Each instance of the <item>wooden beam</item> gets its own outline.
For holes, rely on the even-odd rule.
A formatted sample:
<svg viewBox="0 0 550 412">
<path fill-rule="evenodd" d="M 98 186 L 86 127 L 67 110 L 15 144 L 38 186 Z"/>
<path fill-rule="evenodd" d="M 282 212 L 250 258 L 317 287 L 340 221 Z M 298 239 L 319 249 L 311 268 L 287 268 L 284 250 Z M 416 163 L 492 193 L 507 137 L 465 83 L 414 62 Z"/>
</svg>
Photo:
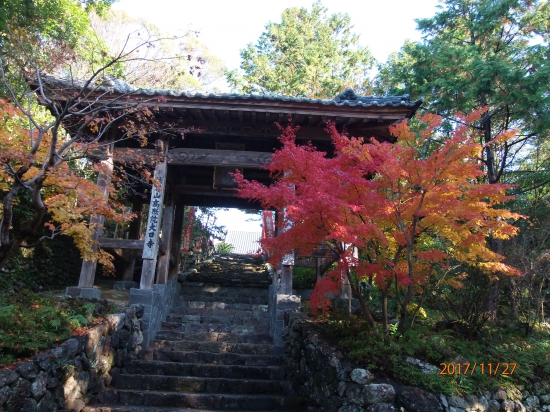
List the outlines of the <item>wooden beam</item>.
<svg viewBox="0 0 550 412">
<path fill-rule="evenodd" d="M 98 191 L 101 195 L 108 198 L 109 196 L 109 186 L 111 182 L 114 165 L 112 153 L 113 151 L 113 144 L 103 147 L 105 157 L 107 159 L 100 161 L 100 170 L 97 183 Z M 93 287 L 94 283 L 97 264 L 97 260 L 89 260 L 83 259 L 79 280 L 78 287 Z M 103 215 L 94 215 L 90 220 L 90 224 L 95 226 L 92 236 L 92 241 L 97 242 L 103 231 L 103 226 L 105 219 Z M 95 242 L 92 246 L 93 252 L 97 252 L 99 247 Z"/>
<path fill-rule="evenodd" d="M 172 232 L 174 217 L 174 199 L 172 194 L 172 199 L 170 199 L 170 203 L 165 206 L 162 225 L 162 241 L 165 246 L 165 253 L 159 258 L 157 270 L 157 284 L 162 284 L 166 285 L 168 280 L 168 274 L 170 262 L 172 237 Z"/>
<path fill-rule="evenodd" d="M 299 267 L 316 268 L 317 266 L 317 260 L 303 259 L 295 258 L 294 265 L 295 267 Z"/>
<path fill-rule="evenodd" d="M 251 168 L 260 168 L 266 165 L 271 159 L 272 153 L 264 152 L 241 151 L 235 150 L 199 149 L 180 148 L 182 149 L 173 149 L 168 152 L 168 160 L 171 165 L 185 165 L 208 166 L 240 167 Z"/>
<path fill-rule="evenodd" d="M 171 245 L 171 251 L 170 256 L 174 259 L 173 266 L 170 266 L 169 271 L 168 280 L 177 280 L 179 269 L 180 251 L 181 245 L 181 241 L 184 222 L 184 214 L 185 206 L 178 195 L 176 197 L 174 217 L 173 234 L 174 239 Z"/>
<path fill-rule="evenodd" d="M 122 249 L 143 250 L 144 240 L 124 239 L 116 239 L 101 237 L 97 240 L 99 240 L 100 247 L 105 248 Z"/>
<path fill-rule="evenodd" d="M 212 109 L 210 111 L 212 116 L 214 120 L 214 121 L 218 122 L 219 120 L 219 119 L 216 113 L 216 110 Z"/>
<path fill-rule="evenodd" d="M 253 111 L 252 113 L 251 111 L 252 123 L 255 124 L 256 124 L 257 120 L 256 117 L 257 115 L 255 111 Z"/>
</svg>

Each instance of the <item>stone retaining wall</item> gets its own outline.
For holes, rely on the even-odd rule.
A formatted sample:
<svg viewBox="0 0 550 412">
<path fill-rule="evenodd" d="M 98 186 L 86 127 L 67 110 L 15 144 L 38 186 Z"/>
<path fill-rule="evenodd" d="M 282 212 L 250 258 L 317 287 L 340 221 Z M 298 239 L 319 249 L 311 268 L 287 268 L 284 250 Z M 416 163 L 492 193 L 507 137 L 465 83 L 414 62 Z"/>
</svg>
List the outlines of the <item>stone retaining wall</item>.
<svg viewBox="0 0 550 412">
<path fill-rule="evenodd" d="M 104 322 L 93 327 L 85 335 L 69 339 L 61 345 L 42 354 L 33 356 L 32 361 L 20 364 L 14 369 L 0 369 L 0 411 L 25 412 L 37 411 L 42 412 L 64 410 L 80 412 L 103 388 L 109 385 L 114 375 L 134 358 L 139 350 L 143 339 L 139 317 L 143 316 L 143 306 L 137 305 L 126 309 L 123 313 L 108 315 Z"/>
<path fill-rule="evenodd" d="M 328 412 L 388 412 L 392 411 L 415 412 L 463 412 L 467 411 L 510 412 L 550 411 L 550 383 L 540 382 L 536 384 L 529 391 L 522 388 L 487 392 L 479 396 L 469 395 L 464 398 L 455 396 L 451 397 L 432 393 L 419 388 L 403 386 L 377 380 L 369 371 L 357 367 L 345 357 L 341 351 L 322 337 L 319 330 L 301 313 L 290 313 L 286 315 L 283 337 L 286 343 L 284 360 L 286 369 L 286 378 L 293 382 L 298 394 L 311 399 L 315 404 L 311 411 Z"/>
</svg>

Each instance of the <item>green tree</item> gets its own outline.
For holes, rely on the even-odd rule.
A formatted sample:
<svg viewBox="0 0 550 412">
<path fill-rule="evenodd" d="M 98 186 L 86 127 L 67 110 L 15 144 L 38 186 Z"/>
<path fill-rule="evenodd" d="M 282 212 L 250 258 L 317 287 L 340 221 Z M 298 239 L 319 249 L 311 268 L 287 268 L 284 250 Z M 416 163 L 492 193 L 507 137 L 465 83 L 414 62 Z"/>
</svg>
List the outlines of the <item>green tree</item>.
<svg viewBox="0 0 550 412">
<path fill-rule="evenodd" d="M 424 96 L 427 100 L 429 110 L 448 117 L 454 117 L 457 112 L 467 112 L 488 106 L 488 110 L 476 127 L 484 131 L 483 142 L 486 146 L 484 159 L 488 182 L 493 183 L 498 182 L 507 168 L 521 155 L 520 151 L 534 138 L 542 136 L 547 137 L 550 126 L 548 83 L 550 79 L 549 50 L 550 7 L 547 2 L 526 0 L 445 0 L 441 11 L 432 18 L 417 20 L 418 28 L 424 34 L 424 41 L 415 43 L 409 41 L 381 67 L 376 83 L 376 91 L 380 93 L 409 93 L 416 97 Z M 501 143 L 492 141 L 495 136 L 504 130 L 519 129 L 516 139 Z"/>
<path fill-rule="evenodd" d="M 527 160 L 542 142 L 548 140 L 550 125 L 550 95 L 547 88 L 550 78 L 550 6 L 547 2 L 536 0 L 444 0 L 440 11 L 433 18 L 417 20 L 418 28 L 423 34 L 423 42 L 408 42 L 380 68 L 375 90 L 380 93 L 409 93 L 415 97 L 424 96 L 427 100 L 427 109 L 455 121 L 457 113 L 488 107 L 482 118 L 474 126 L 483 132 L 480 138 L 484 148 L 482 160 L 485 167 L 485 179 L 488 183 L 523 181 L 526 173 L 533 179 L 532 189 L 549 184 L 550 178 L 547 171 L 541 173 L 540 161 L 534 174 L 531 166 L 518 168 L 518 161 Z M 487 303 L 487 310 L 495 318 L 499 289 L 499 280 L 494 281 Z M 494 137 L 507 130 L 518 130 L 513 139 L 500 141 Z M 502 242 L 493 242 L 493 249 L 502 253 Z M 521 172 L 506 177 L 506 171 Z M 455 127 L 451 120 L 448 124 L 448 131 Z"/>
<path fill-rule="evenodd" d="M 371 86 L 368 73 L 373 66 L 374 60 L 368 48 L 359 45 L 359 36 L 353 33 L 349 15 L 345 14 L 327 15 L 327 9 L 319 2 L 315 2 L 310 11 L 305 8 L 289 8 L 283 11 L 281 23 L 271 22 L 267 24 L 256 45 L 250 44 L 241 51 L 241 71 L 231 71 L 227 73 L 227 82 L 237 91 L 247 93 L 278 93 L 291 96 L 298 96 L 314 98 L 332 98 L 349 86 L 359 93 L 367 93 Z"/>
</svg>

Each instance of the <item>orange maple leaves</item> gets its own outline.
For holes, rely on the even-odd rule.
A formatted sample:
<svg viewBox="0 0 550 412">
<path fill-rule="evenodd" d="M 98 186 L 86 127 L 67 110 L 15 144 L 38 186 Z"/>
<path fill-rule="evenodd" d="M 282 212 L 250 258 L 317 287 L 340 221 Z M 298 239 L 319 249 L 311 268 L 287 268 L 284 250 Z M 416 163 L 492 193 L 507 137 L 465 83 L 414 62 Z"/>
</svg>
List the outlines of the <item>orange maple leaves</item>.
<svg viewBox="0 0 550 412">
<path fill-rule="evenodd" d="M 423 284 L 436 265 L 444 265 L 452 260 L 476 266 L 488 273 L 497 272 L 509 275 L 519 274 L 517 270 L 504 263 L 504 257 L 491 250 L 487 243 L 488 237 L 506 239 L 517 234 L 517 228 L 510 223 L 522 217 L 503 208 L 502 204 L 511 198 L 506 193 L 507 185 L 483 183 L 484 172 L 480 161 L 482 149 L 469 125 L 481 116 L 482 110 L 462 118 L 464 124 L 459 124 L 448 137 L 437 133 L 441 118 L 432 114 L 419 117 L 417 127 L 413 128 L 405 121 L 391 128 L 391 133 L 398 139 L 395 144 L 370 140 L 368 145 L 363 138 L 349 137 L 338 132 L 332 122 L 326 125 L 335 146 L 335 156 L 330 158 L 310 145 L 298 146 L 295 141 L 295 128 L 287 127 L 280 139 L 284 147 L 275 152 L 268 167 L 275 181 L 269 188 L 253 181 L 246 181 L 238 171 L 235 176 L 238 196 L 259 200 L 264 207 L 287 211 L 279 225 L 290 228 L 273 239 L 264 239 L 261 244 L 275 262 L 291 250 L 299 248 L 303 254 L 310 251 L 321 241 L 326 241 L 342 257 L 350 244 L 360 248 L 363 258 L 355 264 L 354 271 L 360 278 L 371 277 L 384 290 L 394 282 L 410 288 Z M 332 291 L 334 281 L 327 280 L 317 286 Z M 495 138 L 506 139 L 512 137 L 509 133 Z"/>
</svg>

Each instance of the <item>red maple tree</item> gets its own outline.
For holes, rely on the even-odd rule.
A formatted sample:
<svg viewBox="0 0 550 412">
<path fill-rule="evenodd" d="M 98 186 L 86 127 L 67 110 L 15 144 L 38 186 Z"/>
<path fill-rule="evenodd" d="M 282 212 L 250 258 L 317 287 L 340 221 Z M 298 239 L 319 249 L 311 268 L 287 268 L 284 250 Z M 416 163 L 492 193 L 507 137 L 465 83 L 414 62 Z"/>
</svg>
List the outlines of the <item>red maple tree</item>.
<svg viewBox="0 0 550 412">
<path fill-rule="evenodd" d="M 518 271 L 504 263 L 504 257 L 491 250 L 486 241 L 488 237 L 506 239 L 518 232 L 511 223 L 522 216 L 500 207 L 509 198 L 506 194 L 507 185 L 482 183 L 483 170 L 479 160 L 483 149 L 471 128 L 467 126 L 481 116 L 482 110 L 465 117 L 449 137 L 438 136 L 437 130 L 442 118 L 428 114 L 419 118 L 414 129 L 406 120 L 389 130 L 397 139 L 395 144 L 370 139 L 370 145 L 361 137 L 350 137 L 338 131 L 333 123 L 326 123 L 335 148 L 335 155 L 329 158 L 310 144 L 297 146 L 295 139 L 296 127 L 287 127 L 280 138 L 283 147 L 275 152 L 268 167 L 274 182 L 270 187 L 246 179 L 237 171 L 235 175 L 238 196 L 260 201 L 263 207 L 284 211 L 284 219 L 277 224 L 287 229 L 275 238 L 262 240 L 262 246 L 273 263 L 278 263 L 283 255 L 298 248 L 305 255 L 323 240 L 338 257 L 338 268 L 316 284 L 310 303 L 313 313 L 325 310 L 331 304 L 326 293 L 335 293 L 341 284 L 343 276 L 347 276 L 355 296 L 359 298 L 364 315 L 373 327 L 377 324 L 360 292 L 359 282 L 367 279 L 379 288 L 382 294 L 383 330 L 388 331 L 388 317 L 387 302 L 390 289 L 399 291 L 394 295 L 399 301 L 400 321 L 398 330 L 403 331 L 407 310 L 415 293 L 425 287 L 428 277 L 434 274 L 434 269 L 448 264 L 451 260 L 480 268 L 489 275 L 496 273 L 517 275 Z M 353 247 L 360 249 L 361 259 L 352 258 Z M 513 131 L 495 137 L 500 140 L 511 138 Z M 461 286 L 455 279 L 453 286 Z"/>
</svg>

